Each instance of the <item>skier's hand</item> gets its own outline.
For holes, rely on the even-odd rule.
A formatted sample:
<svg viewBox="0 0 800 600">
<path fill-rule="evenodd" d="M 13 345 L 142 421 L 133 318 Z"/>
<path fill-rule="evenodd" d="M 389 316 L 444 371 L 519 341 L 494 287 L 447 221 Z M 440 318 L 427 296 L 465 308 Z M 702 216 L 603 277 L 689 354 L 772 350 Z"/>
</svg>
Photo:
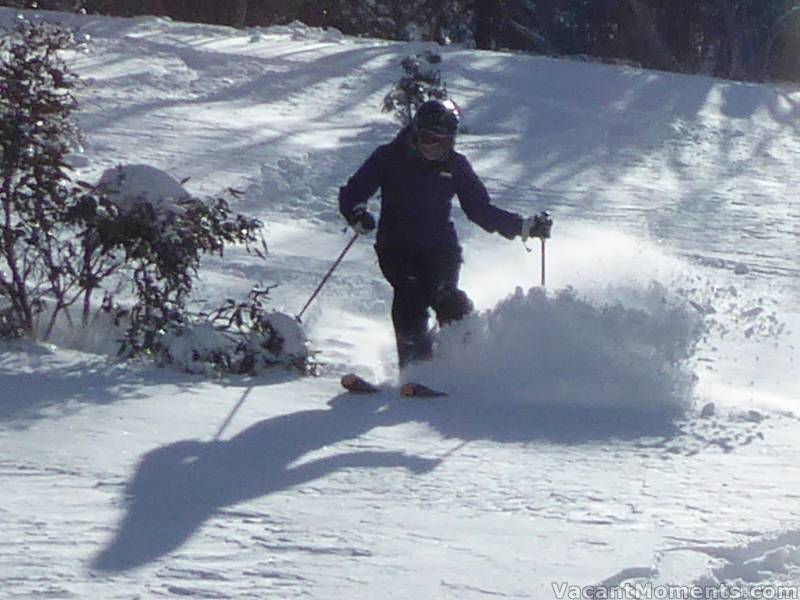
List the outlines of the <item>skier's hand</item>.
<svg viewBox="0 0 800 600">
<path fill-rule="evenodd" d="M 365 205 L 361 204 L 356 206 L 347 220 L 351 228 L 358 234 L 365 235 L 374 230 L 376 226 L 375 220 L 371 213 L 368 212 Z"/>
<path fill-rule="evenodd" d="M 553 221 L 550 215 L 546 210 L 540 213 L 523 219 L 522 223 L 521 232 L 522 241 L 524 242 L 533 237 L 545 239 L 550 238 Z"/>
</svg>

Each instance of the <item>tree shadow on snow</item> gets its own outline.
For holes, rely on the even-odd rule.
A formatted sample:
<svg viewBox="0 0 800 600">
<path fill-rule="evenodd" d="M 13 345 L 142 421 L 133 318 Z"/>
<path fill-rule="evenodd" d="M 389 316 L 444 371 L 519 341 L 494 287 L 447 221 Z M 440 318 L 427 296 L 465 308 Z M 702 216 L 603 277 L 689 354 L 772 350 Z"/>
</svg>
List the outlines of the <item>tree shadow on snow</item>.
<svg viewBox="0 0 800 600">
<path fill-rule="evenodd" d="M 95 357 L 74 361 L 68 360 L 40 345 L 27 344 L 22 347 L 4 345 L 0 352 L 0 421 L 9 421 L 20 427 L 43 417 L 47 411 L 48 416 L 57 415 L 50 410 L 58 408 L 61 415 L 68 415 L 88 404 L 103 405 L 125 398 L 134 398 L 142 396 L 143 372 L 136 369 L 127 370 L 118 366 L 106 364 L 105 360 Z"/>
<path fill-rule="evenodd" d="M 16 428 L 23 429 L 38 419 L 68 416 L 91 405 L 105 405 L 124 400 L 149 398 L 152 394 L 151 388 L 155 385 L 175 386 L 178 394 L 190 391 L 197 386 L 209 382 L 206 378 L 179 372 L 171 369 L 136 363 L 110 362 L 103 356 L 85 354 L 77 356 L 51 351 L 44 345 L 24 343 L 20 344 L 4 344 L 0 349 L 0 423 L 9 422 Z M 276 369 L 274 373 L 258 377 L 260 386 L 283 383 L 301 377 L 297 373 Z M 252 385 L 252 378 L 231 376 L 222 383 L 225 387 L 248 387 Z"/>
<path fill-rule="evenodd" d="M 100 571 L 115 572 L 128 570 L 151 562 L 180 547 L 210 518 L 222 508 L 305 484 L 345 469 L 404 468 L 413 473 L 422 474 L 436 468 L 440 460 L 419 457 L 396 451 L 353 450 L 295 465 L 305 454 L 336 443 L 354 439 L 376 427 L 395 425 L 407 421 L 413 411 L 396 411 L 373 399 L 342 395 L 329 402 L 329 409 L 308 410 L 267 419 L 255 424 L 228 440 L 204 442 L 196 440 L 179 441 L 153 450 L 142 458 L 126 488 L 126 512 L 113 538 L 93 560 L 92 567 Z"/>
</svg>

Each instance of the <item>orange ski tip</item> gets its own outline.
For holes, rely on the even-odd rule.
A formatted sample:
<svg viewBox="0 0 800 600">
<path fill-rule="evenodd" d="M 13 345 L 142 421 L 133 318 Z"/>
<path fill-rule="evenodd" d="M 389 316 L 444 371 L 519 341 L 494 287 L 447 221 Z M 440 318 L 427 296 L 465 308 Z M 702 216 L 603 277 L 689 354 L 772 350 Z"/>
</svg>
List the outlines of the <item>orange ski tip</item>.
<svg viewBox="0 0 800 600">
<path fill-rule="evenodd" d="M 354 385 L 358 381 L 358 377 L 353 373 L 349 373 L 342 376 L 340 381 L 342 386 L 346 387 Z"/>
<path fill-rule="evenodd" d="M 442 397 L 447 395 L 446 393 L 426 386 L 422 384 L 414 382 L 410 382 L 402 385 L 400 388 L 400 395 L 406 398 L 427 398 Z"/>
</svg>

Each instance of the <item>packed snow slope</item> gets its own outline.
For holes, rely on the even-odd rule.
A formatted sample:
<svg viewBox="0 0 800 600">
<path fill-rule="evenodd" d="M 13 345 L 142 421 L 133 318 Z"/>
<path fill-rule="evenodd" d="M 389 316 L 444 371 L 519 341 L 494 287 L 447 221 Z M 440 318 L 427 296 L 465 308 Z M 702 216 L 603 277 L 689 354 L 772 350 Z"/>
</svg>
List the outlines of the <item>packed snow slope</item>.
<svg viewBox="0 0 800 600">
<path fill-rule="evenodd" d="M 744 591 L 800 592 L 800 473 L 795 454 L 799 437 L 800 247 L 800 89 L 786 86 L 745 84 L 604 65 L 451 47 L 440 49 L 448 89 L 464 110 L 464 132 L 457 141 L 501 207 L 527 214 L 549 208 L 557 223 L 547 249 L 548 289 L 538 289 L 540 249 L 486 234 L 453 209 L 466 256 L 461 279 L 479 312 L 438 336 L 437 358 L 411 375 L 450 392 L 441 402 L 400 401 L 390 319 L 391 291 L 380 275 L 369 240 L 359 240 L 303 321 L 324 368 L 316 379 L 279 371 L 269 376 L 214 380 L 110 360 L 109 331 L 59 331 L 57 346 L 17 343 L 0 345 L 0 598 L 533 598 L 575 597 L 625 584 L 691 586 Z M 154 18 L 120 19 L 28 12 L 31 17 L 63 21 L 79 30 L 84 46 L 67 57 L 87 85 L 79 91 L 84 147 L 71 158 L 78 177 L 91 180 L 118 164 L 147 164 L 170 173 L 197 195 L 240 189 L 235 208 L 264 220 L 271 254 L 262 262 L 237 249 L 204 264 L 197 298 L 209 304 L 244 293 L 255 283 L 280 284 L 272 293 L 275 309 L 296 315 L 349 238 L 337 213 L 336 191 L 376 146 L 392 138 L 398 126 L 379 110 L 382 97 L 400 76 L 399 60 L 429 46 L 352 38 L 299 25 L 242 31 Z M 350 369 L 387 384 L 376 397 L 343 395 L 337 378 Z M 0 8 L 0 21 L 9 26 L 17 13 Z"/>
</svg>

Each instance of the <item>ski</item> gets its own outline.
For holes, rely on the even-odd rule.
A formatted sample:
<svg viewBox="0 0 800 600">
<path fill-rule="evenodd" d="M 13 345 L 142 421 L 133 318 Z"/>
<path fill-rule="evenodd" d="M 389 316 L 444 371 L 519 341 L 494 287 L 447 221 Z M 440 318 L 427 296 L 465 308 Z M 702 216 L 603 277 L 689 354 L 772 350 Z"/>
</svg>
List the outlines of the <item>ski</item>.
<svg viewBox="0 0 800 600">
<path fill-rule="evenodd" d="M 446 393 L 415 382 L 409 382 L 402 385 L 400 390 L 401 395 L 405 398 L 426 398 L 443 397 L 447 395 Z"/>
<path fill-rule="evenodd" d="M 379 388 L 361 377 L 353 373 L 349 373 L 341 377 L 340 383 L 347 390 L 353 393 L 364 394 L 370 394 L 378 392 Z"/>
<path fill-rule="evenodd" d="M 341 377 L 340 381 L 343 388 L 352 393 L 359 394 L 373 394 L 381 391 L 380 387 L 353 373 L 349 373 Z M 399 390 L 402 397 L 407 399 L 416 398 L 428 398 L 443 397 L 447 395 L 446 393 L 415 382 L 409 382 L 402 385 Z"/>
</svg>

